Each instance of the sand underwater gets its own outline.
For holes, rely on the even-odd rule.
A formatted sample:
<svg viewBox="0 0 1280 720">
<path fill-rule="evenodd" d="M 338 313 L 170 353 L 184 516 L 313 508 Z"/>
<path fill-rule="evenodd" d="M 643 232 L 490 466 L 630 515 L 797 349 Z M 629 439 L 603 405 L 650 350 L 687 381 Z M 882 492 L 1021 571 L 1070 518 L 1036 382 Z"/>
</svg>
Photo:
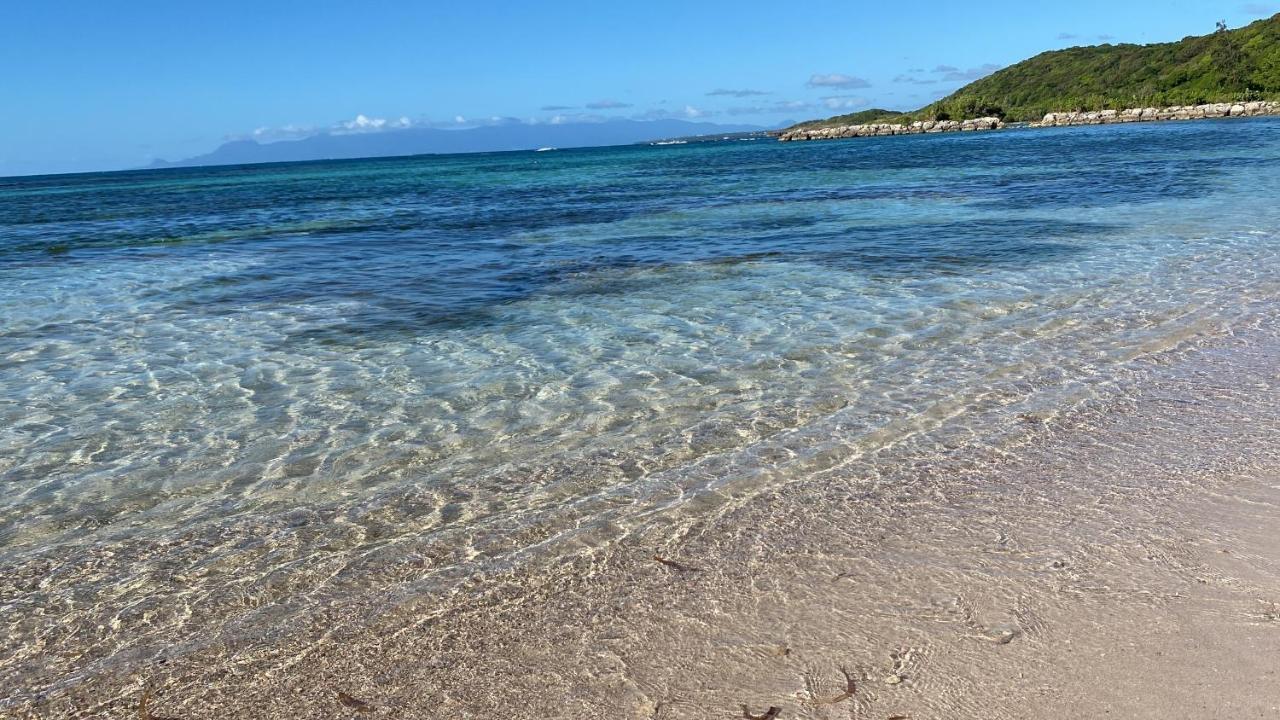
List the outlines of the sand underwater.
<svg viewBox="0 0 1280 720">
<path fill-rule="evenodd" d="M 127 173 L 0 181 L 0 575 L 0 717 L 206 718 L 460 717 L 467 718 L 1183 718 L 1280 716 L 1280 336 L 1275 323 L 1280 286 L 1280 120 L 1265 119 L 792 145 L 750 142 Z"/>
</svg>

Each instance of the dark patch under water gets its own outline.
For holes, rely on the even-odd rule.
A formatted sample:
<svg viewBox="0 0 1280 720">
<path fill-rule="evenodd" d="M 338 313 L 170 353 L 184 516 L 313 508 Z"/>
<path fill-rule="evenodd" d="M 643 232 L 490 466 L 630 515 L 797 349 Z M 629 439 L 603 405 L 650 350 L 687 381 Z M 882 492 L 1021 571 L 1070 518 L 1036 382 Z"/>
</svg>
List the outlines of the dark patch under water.
<svg viewBox="0 0 1280 720">
<path fill-rule="evenodd" d="M 245 303 L 300 302 L 346 298 L 375 302 L 408 327 L 485 317 L 484 309 L 542 292 L 602 292 L 600 286 L 578 289 L 572 278 L 603 269 L 697 263 L 808 261 L 879 275 L 975 272 L 989 266 L 1052 261 L 1107 236 L 1112 224 L 1028 216 L 1027 211 L 1102 207 L 1200 196 L 1212 190 L 1214 174 L 1252 161 L 1275 121 L 1204 123 L 1176 128 L 1135 127 L 884 139 L 802 145 L 734 143 L 307 163 L 0 180 L 0 263 L 9 267 L 49 263 L 141 263 L 184 255 L 253 255 L 261 261 L 256 268 L 192 282 L 172 303 L 231 311 Z M 949 205 L 983 212 L 979 219 L 947 216 Z M 1182 150 L 1207 143 L 1216 149 L 1211 157 Z M 625 282 L 606 291 L 626 292 Z"/>
</svg>

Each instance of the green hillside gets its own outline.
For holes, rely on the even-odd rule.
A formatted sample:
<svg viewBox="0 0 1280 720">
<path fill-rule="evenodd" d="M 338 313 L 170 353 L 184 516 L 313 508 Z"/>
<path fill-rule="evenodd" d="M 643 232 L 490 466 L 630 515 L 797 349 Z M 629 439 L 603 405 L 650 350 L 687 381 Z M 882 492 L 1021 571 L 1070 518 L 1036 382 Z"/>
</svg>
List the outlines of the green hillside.
<svg viewBox="0 0 1280 720">
<path fill-rule="evenodd" d="M 1262 99 L 1280 99 L 1280 14 L 1235 30 L 1222 29 L 1209 35 L 1188 37 L 1178 42 L 1143 45 L 1124 44 L 1080 47 L 1042 53 L 965 86 L 953 94 L 919 110 L 898 116 L 899 121 L 922 119 L 959 119 L 995 115 L 1010 122 L 1039 120 L 1046 112 L 1171 106 Z M 808 124 L 851 124 L 841 116 Z"/>
<path fill-rule="evenodd" d="M 820 120 L 816 120 L 799 123 L 794 127 L 804 127 L 816 125 L 850 125 L 899 122 L 907 117 L 907 113 L 876 108 L 832 117 Z"/>
</svg>

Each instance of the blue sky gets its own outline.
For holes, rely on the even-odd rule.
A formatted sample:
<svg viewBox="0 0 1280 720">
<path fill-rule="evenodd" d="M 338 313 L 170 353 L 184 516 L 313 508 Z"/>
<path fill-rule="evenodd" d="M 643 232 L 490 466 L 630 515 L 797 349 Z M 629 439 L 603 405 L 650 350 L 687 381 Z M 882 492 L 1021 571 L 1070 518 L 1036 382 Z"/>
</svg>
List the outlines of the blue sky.
<svg viewBox="0 0 1280 720">
<path fill-rule="evenodd" d="M 682 117 L 710 121 L 773 124 L 871 107 L 913 109 L 962 85 L 970 78 L 1048 49 L 1103 42 L 1160 42 L 1212 31 L 1219 18 L 1234 27 L 1280 11 L 1280 3 L 1240 3 L 1191 0 L 1078 0 L 1067 2 L 916 0 L 912 3 L 811 3 L 648 0 L 642 3 L 558 2 L 225 2 L 52 0 L 7 3 L 0 26 L 0 175 L 123 168 L 205 152 L 230 138 L 284 139 L 321 131 L 383 131 L 398 125 L 467 126 L 509 117 L 525 122 L 622 117 Z"/>
</svg>

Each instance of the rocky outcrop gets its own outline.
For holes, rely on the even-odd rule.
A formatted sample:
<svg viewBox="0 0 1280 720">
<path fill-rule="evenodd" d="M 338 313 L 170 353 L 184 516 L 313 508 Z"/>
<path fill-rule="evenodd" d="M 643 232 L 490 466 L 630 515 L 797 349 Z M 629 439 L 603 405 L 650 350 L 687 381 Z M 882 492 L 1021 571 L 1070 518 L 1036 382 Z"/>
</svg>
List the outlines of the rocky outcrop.
<svg viewBox="0 0 1280 720">
<path fill-rule="evenodd" d="M 907 124 L 880 123 L 874 124 L 799 128 L 785 131 L 778 136 L 780 141 L 797 141 L 863 137 L 871 137 L 918 134 L 993 130 L 1004 127 L 1004 123 L 994 116 L 960 121 L 945 120 L 937 121 L 918 121 Z"/>
<path fill-rule="evenodd" d="M 1176 106 L 1160 108 L 1133 108 L 1122 110 L 1113 110 L 1048 113 L 1039 123 L 1032 123 L 1031 127 L 1051 127 L 1159 121 L 1274 115 L 1280 114 L 1280 102 L 1264 101 L 1253 101 L 1240 103 L 1219 103 L 1190 106 Z"/>
<path fill-rule="evenodd" d="M 1238 103 L 1219 103 L 1185 106 L 1138 108 L 1113 110 L 1047 113 L 1040 122 L 1030 123 L 1026 127 L 1056 127 L 1141 122 L 1280 115 L 1280 101 L 1250 101 Z M 918 121 L 907 124 L 878 123 L 874 124 L 795 128 L 778 134 L 779 141 L 796 141 L 988 130 L 1002 129 L 1006 125 L 995 116 L 959 121 Z"/>
</svg>

